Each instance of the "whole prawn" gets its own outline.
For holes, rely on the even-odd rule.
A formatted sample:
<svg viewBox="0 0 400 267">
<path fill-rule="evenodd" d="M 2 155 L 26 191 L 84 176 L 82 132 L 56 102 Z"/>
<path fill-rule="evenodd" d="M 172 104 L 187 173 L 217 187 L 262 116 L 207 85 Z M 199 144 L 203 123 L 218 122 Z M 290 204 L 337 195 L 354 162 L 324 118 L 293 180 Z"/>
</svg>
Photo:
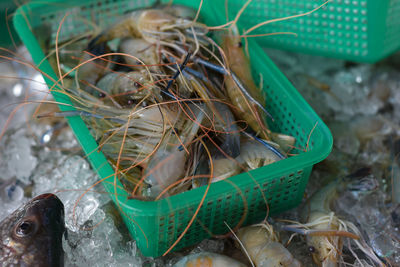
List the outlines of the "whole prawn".
<svg viewBox="0 0 400 267">
<path fill-rule="evenodd" d="M 248 59 L 244 53 L 241 40 L 238 33 L 238 29 L 235 26 L 230 29 L 229 34 L 223 36 L 222 47 L 228 61 L 228 66 L 233 73 L 237 75 L 240 80 L 243 84 L 250 95 L 254 99 L 253 101 L 249 101 L 248 97 L 239 88 L 236 81 L 234 81 L 233 77 L 228 75 L 225 84 L 227 94 L 233 105 L 237 107 L 234 111 L 237 117 L 247 122 L 252 129 L 263 139 L 270 140 L 270 131 L 264 116 L 264 112 L 260 109 L 259 105 L 264 105 L 265 101 L 260 89 L 256 86 L 252 78 L 251 67 Z M 258 106 L 253 102 L 258 101 Z"/>
<path fill-rule="evenodd" d="M 237 236 L 245 250 L 256 267 L 279 267 L 283 266 L 288 267 L 300 267 L 301 263 L 296 259 L 292 255 L 280 242 L 272 226 L 266 222 L 263 223 L 245 227 L 238 230 Z"/>
<path fill-rule="evenodd" d="M 198 131 L 204 116 L 203 108 L 193 108 L 190 110 L 195 110 L 193 121 L 188 119 L 187 120 L 188 123 L 183 127 L 184 130 L 180 138 L 177 137 L 177 133 L 171 133 L 170 137 L 163 140 L 160 146 L 150 159 L 144 171 L 145 182 L 151 186 L 145 193 L 145 195 L 155 198 L 165 189 L 171 184 L 183 176 L 185 168 L 184 170 L 187 157 L 187 152 L 182 148 L 190 143 Z M 177 140 L 183 140 L 182 145 L 178 147 L 179 141 Z"/>
<path fill-rule="evenodd" d="M 342 251 L 344 243 L 344 237 L 350 238 L 356 245 L 367 257 L 371 261 L 377 264 L 377 266 L 386 266 L 374 253 L 372 249 L 363 239 L 361 233 L 353 223 L 341 219 L 330 209 L 338 193 L 346 186 L 342 179 L 336 179 L 315 193 L 308 201 L 308 208 L 304 209 L 302 216 L 306 220 L 305 224 L 292 225 L 284 227 L 287 230 L 291 230 L 306 235 L 307 243 L 313 251 L 312 255 L 314 262 L 320 266 L 327 267 L 336 267 L 342 260 Z"/>
<path fill-rule="evenodd" d="M 202 252 L 194 254 L 188 255 L 184 257 L 175 264 L 174 263 L 173 267 L 223 267 L 227 266 L 234 267 L 245 267 L 246 265 L 224 255 L 214 253 L 206 252 Z"/>
</svg>

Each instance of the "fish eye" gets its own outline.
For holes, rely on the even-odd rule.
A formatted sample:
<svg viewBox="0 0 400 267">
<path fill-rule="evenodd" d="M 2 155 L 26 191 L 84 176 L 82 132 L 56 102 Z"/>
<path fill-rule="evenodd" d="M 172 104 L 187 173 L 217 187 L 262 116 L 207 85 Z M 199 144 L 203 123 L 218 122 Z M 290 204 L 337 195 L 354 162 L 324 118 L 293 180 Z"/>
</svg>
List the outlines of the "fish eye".
<svg viewBox="0 0 400 267">
<path fill-rule="evenodd" d="M 21 222 L 16 226 L 15 231 L 16 236 L 20 237 L 24 237 L 29 235 L 34 232 L 35 228 L 35 223 L 29 220 L 25 220 Z"/>
<path fill-rule="evenodd" d="M 308 249 L 309 252 L 314 253 L 316 250 L 314 246 L 309 246 Z"/>
</svg>

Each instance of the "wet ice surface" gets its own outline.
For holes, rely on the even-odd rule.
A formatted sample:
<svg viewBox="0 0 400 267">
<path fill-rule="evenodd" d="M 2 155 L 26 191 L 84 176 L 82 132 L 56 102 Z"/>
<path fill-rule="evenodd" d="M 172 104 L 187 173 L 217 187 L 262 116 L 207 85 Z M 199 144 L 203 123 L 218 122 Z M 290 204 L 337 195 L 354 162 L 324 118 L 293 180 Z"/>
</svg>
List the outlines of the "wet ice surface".
<svg viewBox="0 0 400 267">
<path fill-rule="evenodd" d="M 340 195 L 333 208 L 336 213 L 357 225 L 368 242 L 379 256 L 387 259 L 395 266 L 400 264 L 399 246 L 400 208 L 400 189 L 392 184 L 400 185 L 400 162 L 397 157 L 400 150 L 400 75 L 395 57 L 374 65 L 349 63 L 344 61 L 296 54 L 273 50 L 266 50 L 272 58 L 331 129 L 335 140 L 333 152 L 324 162 L 315 166 L 307 190 L 309 195 L 336 177 L 343 177 L 362 167 L 371 167 L 370 180 L 377 184 L 350 183 Z M 202 251 L 224 253 L 238 259 L 244 258 L 232 239 L 222 240 L 205 240 L 198 245 L 157 259 L 147 258 L 141 256 L 110 199 L 101 186 L 89 188 L 99 179 L 83 156 L 71 131 L 65 127 L 49 135 L 50 141 L 43 142 L 43 134 L 50 130 L 57 122 L 48 123 L 27 119 L 33 110 L 32 106 L 25 111 L 17 112 L 0 143 L 0 220 L 33 196 L 46 192 L 56 193 L 64 203 L 68 236 L 63 242 L 66 266 L 171 266 L 185 255 Z M 8 104 L 22 101 L 27 89 L 34 87 L 19 80 L 6 80 L 2 85 L 0 123 L 2 130 L 12 109 Z M 314 266 L 303 236 L 296 236 L 287 247 L 305 266 Z M 9 76 L 22 74 L 14 64 L 2 63 L 0 69 Z M 298 213 L 304 208 L 302 206 L 274 218 L 300 220 Z M 291 233 L 281 233 L 281 239 L 286 243 Z M 28 71 L 28 77 L 34 79 L 36 73 Z M 361 259 L 365 266 L 371 263 Z"/>
<path fill-rule="evenodd" d="M 376 64 L 356 64 L 343 61 L 266 49 L 266 51 L 315 110 L 323 119 L 331 130 L 334 137 L 334 148 L 328 159 L 315 167 L 306 191 L 311 194 L 334 177 L 343 177 L 359 168 L 366 167 L 371 167 L 370 181 L 375 181 L 375 186 L 368 184 L 361 184 L 357 179 L 348 185 L 335 202 L 333 210 L 341 217 L 356 224 L 369 244 L 374 250 L 376 254 L 395 266 L 400 266 L 400 240 L 399 219 L 396 212 L 399 208 L 399 199 L 398 195 L 400 179 L 398 155 L 400 151 L 396 143 L 399 137 L 400 107 L 400 74 L 398 66 L 399 54 L 393 56 Z M 290 211 L 288 216 L 295 215 Z"/>
</svg>

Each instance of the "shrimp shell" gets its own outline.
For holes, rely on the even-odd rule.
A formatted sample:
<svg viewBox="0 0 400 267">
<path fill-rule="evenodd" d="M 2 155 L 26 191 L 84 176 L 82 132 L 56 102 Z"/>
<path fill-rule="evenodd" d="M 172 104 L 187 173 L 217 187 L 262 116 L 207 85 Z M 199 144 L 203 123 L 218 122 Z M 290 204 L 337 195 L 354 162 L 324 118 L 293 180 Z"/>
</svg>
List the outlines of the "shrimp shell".
<svg viewBox="0 0 400 267">
<path fill-rule="evenodd" d="M 222 48 L 223 48 L 227 58 L 229 67 L 239 78 L 252 97 L 259 103 L 263 105 L 265 100 L 259 88 L 253 82 L 250 64 L 248 58 L 246 57 L 242 48 L 240 38 L 236 35 L 231 34 L 223 37 Z M 245 97 L 231 77 L 227 77 L 225 85 L 227 90 L 227 94 L 233 105 L 237 107 L 234 112 L 237 117 L 247 122 L 252 129 L 263 139 L 270 140 L 269 133 L 269 129 L 262 110 L 247 99 Z"/>
<path fill-rule="evenodd" d="M 296 138 L 292 136 L 279 133 L 271 132 L 270 135 L 272 141 L 278 144 L 283 151 L 287 153 L 289 151 L 293 148 L 296 141 Z"/>
<path fill-rule="evenodd" d="M 315 224 L 310 229 L 319 230 L 339 230 L 339 223 L 338 219 L 330 210 L 330 205 L 337 196 L 336 186 L 338 186 L 338 182 L 334 182 L 323 188 L 313 195 L 309 201 L 309 205 L 310 209 L 304 209 L 303 217 L 308 217 L 307 223 Z M 342 250 L 342 241 L 340 237 L 314 236 L 307 236 L 307 245 L 314 247 L 316 252 L 312 254 L 314 262 L 321 266 L 336 266 L 340 256 L 339 254 Z M 306 211 L 309 211 L 309 216 L 305 215 Z M 322 221 L 321 221 L 323 217 L 327 219 Z"/>
<path fill-rule="evenodd" d="M 116 38 L 131 37 L 143 38 L 148 42 L 154 44 L 160 40 L 169 37 L 168 31 L 174 34 L 174 29 L 184 29 L 193 26 L 206 30 L 206 28 L 203 24 L 197 23 L 193 23 L 193 21 L 175 17 L 160 9 L 139 9 L 141 10 L 136 10 L 131 13 L 120 22 L 111 27 L 101 34 L 98 42 L 102 42 Z"/>
<path fill-rule="evenodd" d="M 153 45 L 147 42 L 143 39 L 135 38 L 127 38 L 122 41 L 120 45 L 120 51 L 129 55 L 135 56 L 142 61 L 147 65 L 154 65 L 159 64 L 160 60 L 156 51 L 156 46 Z M 142 70 L 143 66 L 134 58 L 126 56 L 124 58 L 127 64 L 131 65 L 132 68 L 138 70 Z M 150 70 L 155 71 L 159 69 L 157 66 L 150 66 Z M 135 66 L 139 64 L 141 66 Z"/>
<path fill-rule="evenodd" d="M 213 161 L 214 169 L 214 176 L 212 182 L 216 182 L 228 178 L 237 174 L 240 173 L 241 170 L 237 163 L 234 160 L 226 158 L 222 158 L 218 159 L 214 159 Z"/>
<path fill-rule="evenodd" d="M 241 149 L 240 147 L 241 153 L 236 159 L 240 164 L 244 164 L 247 168 L 247 170 L 251 170 L 270 164 L 282 159 L 271 150 L 265 146 L 261 145 L 257 141 L 249 139 L 241 143 Z"/>
<path fill-rule="evenodd" d="M 187 156 L 187 152 L 183 149 L 178 148 L 179 142 L 176 133 L 171 133 L 170 137 L 164 138 L 160 146 L 148 162 L 148 165 L 145 170 L 145 181 L 152 186 L 144 194 L 151 197 L 156 197 L 166 188 L 171 184 L 182 177 L 184 175 Z M 182 126 L 183 132 L 179 139 L 182 140 L 185 145 L 192 141 L 197 132 L 204 117 L 203 107 L 199 108 L 190 105 L 190 110 L 195 112 L 194 120 L 186 119 L 186 123 Z"/>
<path fill-rule="evenodd" d="M 289 267 L 300 267 L 301 263 L 296 259 L 292 255 L 282 244 L 278 242 L 278 239 L 271 225 L 265 224 L 255 225 L 242 228 L 237 232 L 237 235 L 254 264 L 258 267 L 280 267 L 284 266 Z"/>
<path fill-rule="evenodd" d="M 175 264 L 174 263 L 173 267 L 227 267 L 225 266 L 234 267 L 244 267 L 247 266 L 235 260 L 224 255 L 217 254 L 208 252 L 200 252 L 200 253 L 188 255 L 184 257 Z"/>
<path fill-rule="evenodd" d="M 140 71 L 134 71 L 126 73 L 113 72 L 106 75 L 101 78 L 97 84 L 97 87 L 101 90 L 110 94 L 113 99 L 123 106 L 131 106 L 134 100 L 138 100 L 146 98 L 150 96 L 160 96 L 160 89 L 156 86 L 152 85 L 151 80 L 148 74 L 144 69 Z"/>
</svg>

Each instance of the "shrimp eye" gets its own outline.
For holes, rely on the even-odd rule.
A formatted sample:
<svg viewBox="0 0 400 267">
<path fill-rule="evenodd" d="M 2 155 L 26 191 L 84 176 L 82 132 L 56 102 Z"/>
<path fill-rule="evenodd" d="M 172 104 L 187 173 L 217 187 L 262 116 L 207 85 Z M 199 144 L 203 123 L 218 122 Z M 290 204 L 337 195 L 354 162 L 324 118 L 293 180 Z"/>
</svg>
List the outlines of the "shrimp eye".
<svg viewBox="0 0 400 267">
<path fill-rule="evenodd" d="M 308 249 L 309 252 L 314 253 L 316 250 L 314 246 L 309 246 Z"/>
<path fill-rule="evenodd" d="M 35 228 L 35 223 L 29 220 L 25 220 L 21 222 L 20 222 L 15 229 L 15 232 L 16 236 L 20 237 L 24 237 L 29 235 L 34 232 Z"/>
<path fill-rule="evenodd" d="M 101 98 L 104 98 L 106 95 L 103 93 L 101 92 L 97 95 Z"/>
<path fill-rule="evenodd" d="M 240 49 L 243 45 L 242 42 L 238 42 L 238 46 Z"/>
</svg>

